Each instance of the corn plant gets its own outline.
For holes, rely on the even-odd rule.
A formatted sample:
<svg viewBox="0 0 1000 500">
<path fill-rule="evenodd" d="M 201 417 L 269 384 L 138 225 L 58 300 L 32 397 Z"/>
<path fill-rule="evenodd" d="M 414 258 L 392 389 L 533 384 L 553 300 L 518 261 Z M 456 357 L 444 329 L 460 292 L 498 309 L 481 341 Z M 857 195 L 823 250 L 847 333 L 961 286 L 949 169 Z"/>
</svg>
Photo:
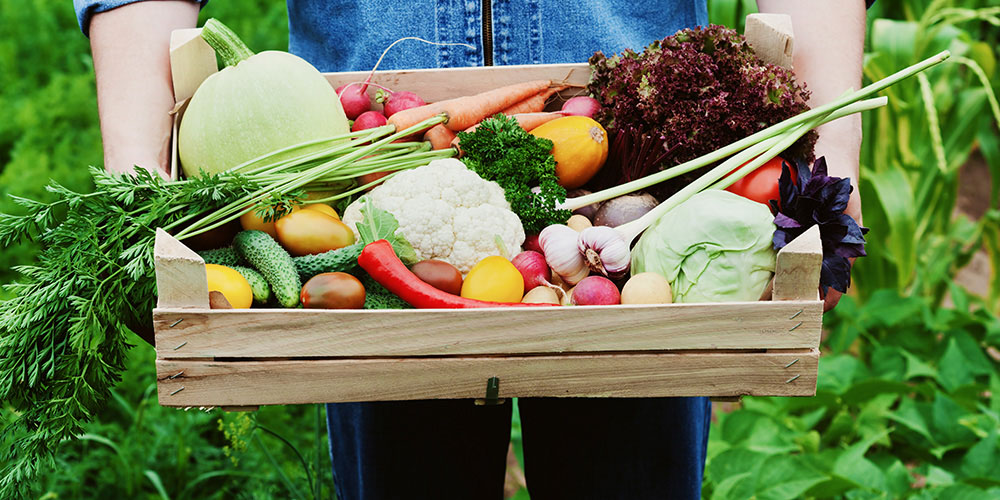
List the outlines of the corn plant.
<svg viewBox="0 0 1000 500">
<path fill-rule="evenodd" d="M 1000 7 L 967 8 L 956 2 L 931 1 L 926 10 L 912 20 L 873 19 L 864 69 L 867 78 L 875 80 L 936 51 L 947 49 L 953 53 L 952 61 L 886 91 L 891 105 L 867 114 L 864 122 L 865 138 L 861 154 L 861 192 L 866 225 L 875 228 L 868 245 L 870 256 L 857 262 L 854 281 L 863 297 L 878 289 L 888 287 L 924 296 L 939 304 L 953 276 L 996 231 L 998 217 L 995 209 L 975 222 L 955 213 L 960 168 L 977 146 L 992 167 L 991 206 L 996 206 L 1000 189 L 1000 144 L 996 128 L 1000 121 L 1000 106 L 991 83 L 998 57 L 988 40 L 1000 31 Z M 996 308 L 1000 282 L 994 276 L 990 299 Z M 994 274 L 1000 267 L 997 252 L 993 252 Z M 987 25 L 993 30 L 979 31 L 979 24 Z"/>
</svg>

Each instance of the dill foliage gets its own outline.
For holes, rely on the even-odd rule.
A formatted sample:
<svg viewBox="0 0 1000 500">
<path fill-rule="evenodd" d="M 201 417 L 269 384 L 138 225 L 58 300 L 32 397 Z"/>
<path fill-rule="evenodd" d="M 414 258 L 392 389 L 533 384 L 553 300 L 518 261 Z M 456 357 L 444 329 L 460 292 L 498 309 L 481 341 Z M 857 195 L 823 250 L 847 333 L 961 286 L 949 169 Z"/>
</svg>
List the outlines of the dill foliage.
<svg viewBox="0 0 1000 500">
<path fill-rule="evenodd" d="M 14 410 L 15 419 L 2 430 L 5 469 L 0 474 L 0 498 L 22 497 L 41 466 L 54 464 L 54 454 L 60 442 L 82 433 L 82 424 L 92 419 L 109 398 L 111 388 L 120 380 L 126 358 L 128 333 L 148 321 L 156 299 L 153 252 L 155 228 L 175 228 L 258 189 L 250 180 L 235 174 L 169 183 L 140 168 L 135 176 L 109 174 L 98 168 L 90 168 L 96 188 L 92 193 L 76 193 L 52 181 L 47 188 L 58 199 L 50 204 L 17 197 L 14 201 L 27 210 L 25 215 L 0 214 L 0 245 L 9 246 L 20 241 L 35 241 L 42 247 L 37 265 L 17 267 L 22 279 L 6 286 L 16 296 L 0 304 L 0 401 Z"/>
<path fill-rule="evenodd" d="M 485 180 L 497 182 L 503 189 L 513 212 L 520 218 L 526 233 L 538 233 L 548 225 L 565 223 L 571 215 L 570 211 L 555 208 L 566 199 L 566 190 L 559 185 L 555 170 L 555 161 L 551 153 L 553 145 L 550 140 L 533 136 L 521 128 L 516 119 L 499 114 L 481 122 L 473 133 L 459 132 L 464 163 Z"/>
</svg>

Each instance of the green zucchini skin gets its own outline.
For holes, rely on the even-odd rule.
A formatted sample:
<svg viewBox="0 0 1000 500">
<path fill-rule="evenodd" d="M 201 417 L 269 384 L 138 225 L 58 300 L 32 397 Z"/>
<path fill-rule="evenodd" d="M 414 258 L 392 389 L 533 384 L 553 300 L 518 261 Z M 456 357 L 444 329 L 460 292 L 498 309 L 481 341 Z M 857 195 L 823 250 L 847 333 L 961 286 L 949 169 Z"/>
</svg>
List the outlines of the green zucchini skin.
<svg viewBox="0 0 1000 500">
<path fill-rule="evenodd" d="M 357 267 L 357 260 L 365 246 L 362 242 L 319 254 L 296 257 L 292 259 L 302 282 L 305 282 L 317 274 L 332 272 L 348 272 Z"/>
<path fill-rule="evenodd" d="M 238 233 L 233 242 L 233 247 L 238 254 L 262 274 L 272 290 L 279 304 L 285 307 L 291 308 L 299 306 L 302 283 L 291 256 L 268 234 L 258 230 L 249 230 Z"/>
<path fill-rule="evenodd" d="M 270 299 L 272 295 L 271 290 L 263 274 L 255 269 L 248 267 L 235 265 L 230 267 L 238 272 L 247 280 L 251 287 L 254 303 L 261 305 L 266 304 Z"/>
</svg>

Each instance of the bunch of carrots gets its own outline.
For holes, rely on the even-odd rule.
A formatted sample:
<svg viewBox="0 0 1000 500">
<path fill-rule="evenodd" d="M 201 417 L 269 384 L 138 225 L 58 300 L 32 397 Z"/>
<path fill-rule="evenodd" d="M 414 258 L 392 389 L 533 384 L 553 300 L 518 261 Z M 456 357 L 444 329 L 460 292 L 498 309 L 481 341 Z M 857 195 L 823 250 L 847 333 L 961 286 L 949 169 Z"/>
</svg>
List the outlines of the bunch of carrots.
<svg viewBox="0 0 1000 500">
<path fill-rule="evenodd" d="M 436 115 L 443 114 L 447 117 L 446 121 L 425 131 L 424 139 L 432 144 L 433 149 L 445 149 L 458 145 L 457 132 L 465 131 L 470 132 L 483 120 L 498 113 L 516 118 L 521 127 L 529 131 L 542 124 L 566 115 L 560 112 L 543 112 L 547 101 L 556 93 L 567 88 L 567 86 L 554 84 L 551 80 L 535 80 L 502 87 L 474 95 L 459 97 L 412 108 L 394 113 L 388 119 L 388 123 L 395 126 L 396 130 L 403 130 Z"/>
</svg>

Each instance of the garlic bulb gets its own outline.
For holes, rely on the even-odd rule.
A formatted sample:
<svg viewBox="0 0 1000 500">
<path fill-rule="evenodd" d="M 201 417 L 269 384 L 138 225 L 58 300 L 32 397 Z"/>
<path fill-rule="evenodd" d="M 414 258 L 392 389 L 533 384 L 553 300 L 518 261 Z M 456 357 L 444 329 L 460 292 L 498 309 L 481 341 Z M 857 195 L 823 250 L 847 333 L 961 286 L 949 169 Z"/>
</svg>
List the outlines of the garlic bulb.
<svg viewBox="0 0 1000 500">
<path fill-rule="evenodd" d="M 629 245 L 615 229 L 605 226 L 594 226 L 582 230 L 578 236 L 578 250 L 583 257 L 589 269 L 611 278 L 620 278 L 628 272 L 630 265 L 630 252 Z"/>
<path fill-rule="evenodd" d="M 564 225 L 555 224 L 547 227 L 540 232 L 538 240 L 544 254 L 546 262 L 551 269 L 565 282 L 571 285 L 575 285 L 589 274 L 590 270 L 578 248 L 577 240 L 580 233 Z"/>
</svg>

